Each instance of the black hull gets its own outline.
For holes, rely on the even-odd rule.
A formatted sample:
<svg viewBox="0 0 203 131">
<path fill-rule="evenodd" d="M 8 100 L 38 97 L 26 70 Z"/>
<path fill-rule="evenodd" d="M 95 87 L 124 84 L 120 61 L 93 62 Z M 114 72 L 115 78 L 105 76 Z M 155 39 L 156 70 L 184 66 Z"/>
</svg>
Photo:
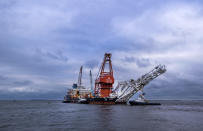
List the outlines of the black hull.
<svg viewBox="0 0 203 131">
<path fill-rule="evenodd" d="M 143 105 L 162 105 L 160 103 L 156 103 L 144 102 L 130 101 L 129 100 L 129 104 L 132 105 L 138 105 L 142 106 Z"/>
<path fill-rule="evenodd" d="M 115 102 L 117 99 L 118 98 L 88 98 L 85 100 L 80 101 L 79 99 L 75 100 L 77 99 L 72 100 L 74 99 L 66 100 L 64 100 L 63 103 L 72 103 L 87 104 L 93 104 L 106 105 L 110 105 L 119 104 Z M 122 104 L 124 104 L 123 102 Z"/>
<path fill-rule="evenodd" d="M 71 101 L 64 100 L 64 101 L 61 102 L 63 103 L 71 103 Z"/>
<path fill-rule="evenodd" d="M 112 105 L 117 104 L 115 102 L 117 98 L 116 99 L 114 98 L 89 98 L 88 100 L 87 98 L 88 104 L 94 104 L 107 105 Z"/>
</svg>

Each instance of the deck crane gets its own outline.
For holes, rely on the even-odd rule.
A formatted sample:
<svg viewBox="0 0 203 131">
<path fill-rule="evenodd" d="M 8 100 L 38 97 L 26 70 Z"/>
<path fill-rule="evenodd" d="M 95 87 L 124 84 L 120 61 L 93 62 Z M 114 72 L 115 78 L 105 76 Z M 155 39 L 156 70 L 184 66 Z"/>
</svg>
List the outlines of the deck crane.
<svg viewBox="0 0 203 131">
<path fill-rule="evenodd" d="M 90 75 L 89 73 L 90 77 L 90 85 L 92 96 L 94 96 L 93 83 L 92 77 L 92 73 L 90 69 Z"/>
<path fill-rule="evenodd" d="M 143 90 L 144 86 L 148 84 L 151 81 L 160 75 L 166 72 L 166 68 L 165 65 L 160 65 L 156 66 L 153 70 L 148 73 L 147 73 L 136 80 L 132 79 L 127 81 L 119 82 L 117 86 L 114 91 L 115 94 L 117 94 L 117 98 L 119 98 L 115 101 L 118 103 L 124 103 L 128 102 L 131 97 L 136 93 L 141 90 Z"/>
<path fill-rule="evenodd" d="M 109 53 L 105 53 L 103 61 L 97 76 L 95 81 L 95 85 L 94 94 L 96 97 L 105 98 L 109 97 L 109 96 L 112 92 L 112 90 L 114 82 L 113 72 L 111 60 L 111 54 Z"/>
<path fill-rule="evenodd" d="M 82 67 L 81 65 L 79 74 L 78 79 L 77 88 L 81 88 L 82 86 L 82 73 L 83 65 Z"/>
</svg>

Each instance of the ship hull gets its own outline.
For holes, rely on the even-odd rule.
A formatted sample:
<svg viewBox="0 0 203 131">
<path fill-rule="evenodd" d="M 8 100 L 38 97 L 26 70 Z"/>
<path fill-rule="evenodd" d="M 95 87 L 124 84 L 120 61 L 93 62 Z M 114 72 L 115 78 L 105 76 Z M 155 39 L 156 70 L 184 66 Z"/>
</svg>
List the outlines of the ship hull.
<svg viewBox="0 0 203 131">
<path fill-rule="evenodd" d="M 71 101 L 67 100 L 63 100 L 62 103 L 71 103 Z"/>
<path fill-rule="evenodd" d="M 88 104 L 94 104 L 107 105 L 113 105 L 117 103 L 115 101 L 117 100 L 114 98 L 89 98 L 88 100 L 87 98 Z"/>
<path fill-rule="evenodd" d="M 121 103 L 116 103 L 117 98 L 87 98 L 86 100 L 82 99 L 84 100 L 76 99 L 78 100 L 71 100 L 73 99 L 68 100 L 64 100 L 63 103 L 72 103 L 87 104 L 91 104 L 106 105 L 112 105 L 119 104 Z"/>
</svg>

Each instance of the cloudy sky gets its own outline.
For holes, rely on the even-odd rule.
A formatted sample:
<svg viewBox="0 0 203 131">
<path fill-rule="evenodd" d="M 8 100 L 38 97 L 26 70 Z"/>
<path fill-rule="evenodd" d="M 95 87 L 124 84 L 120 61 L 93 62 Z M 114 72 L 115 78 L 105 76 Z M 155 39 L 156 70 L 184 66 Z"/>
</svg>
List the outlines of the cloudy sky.
<svg viewBox="0 0 203 131">
<path fill-rule="evenodd" d="M 153 99 L 203 99 L 203 6 L 203 2 L 199 0 L 163 0 L 144 0 L 140 1 L 130 0 L 42 0 L 0 0 L 0 99 L 62 99 L 67 89 L 70 88 L 73 82 L 77 82 L 78 72 L 81 65 L 84 65 L 84 71 L 83 84 L 89 88 L 89 70 L 92 69 L 94 79 L 97 73 L 105 52 L 111 52 L 114 72 L 114 76 L 116 81 L 115 87 L 118 81 L 138 78 L 141 75 L 149 71 L 155 66 L 159 64 L 165 64 L 167 67 L 167 72 L 146 86 L 145 90 L 148 98 Z"/>
</svg>

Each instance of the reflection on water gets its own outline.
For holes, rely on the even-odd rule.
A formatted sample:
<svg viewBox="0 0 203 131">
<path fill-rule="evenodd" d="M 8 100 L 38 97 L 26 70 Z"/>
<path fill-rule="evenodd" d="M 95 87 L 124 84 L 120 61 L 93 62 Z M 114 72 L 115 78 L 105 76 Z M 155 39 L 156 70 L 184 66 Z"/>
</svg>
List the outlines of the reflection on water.
<svg viewBox="0 0 203 131">
<path fill-rule="evenodd" d="M 203 131 L 203 101 L 158 101 L 163 104 L 160 106 L 138 106 L 116 105 L 100 105 L 66 104 L 62 103 L 59 101 L 0 101 L 0 130 L 20 130 L 18 131 L 27 130 L 42 130 L 48 131 L 52 130 L 55 131 L 60 130 L 64 131 L 71 130 L 89 130 L 87 131 L 96 130 L 139 130 L 151 131 L 153 130 L 157 131 L 180 130 L 184 130 Z"/>
</svg>

